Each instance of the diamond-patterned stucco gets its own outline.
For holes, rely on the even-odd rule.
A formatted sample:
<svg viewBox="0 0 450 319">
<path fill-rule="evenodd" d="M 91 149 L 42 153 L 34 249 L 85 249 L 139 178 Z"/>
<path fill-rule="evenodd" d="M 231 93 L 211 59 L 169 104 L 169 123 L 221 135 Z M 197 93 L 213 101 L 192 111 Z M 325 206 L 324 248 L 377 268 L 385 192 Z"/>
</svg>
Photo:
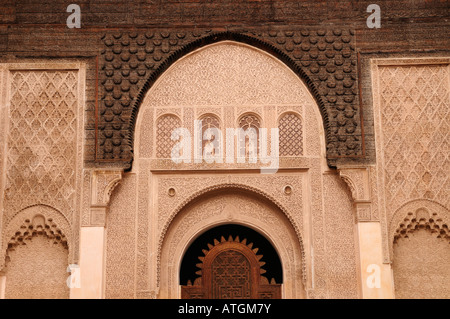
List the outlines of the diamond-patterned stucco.
<svg viewBox="0 0 450 319">
<path fill-rule="evenodd" d="M 39 203 L 49 205 L 58 209 L 70 220 L 74 210 L 77 151 L 77 140 L 78 76 L 77 71 L 53 70 L 22 70 L 20 71 L 11 71 L 10 104 L 9 116 L 10 116 L 9 132 L 7 140 L 7 159 L 5 197 L 5 216 L 7 220 L 20 210 L 28 206 Z"/>
<path fill-rule="evenodd" d="M 449 208 L 450 200 L 448 196 L 449 183 L 448 168 L 450 164 L 450 151 L 449 134 L 450 130 L 449 73 L 449 66 L 429 65 L 420 65 L 416 66 L 380 66 L 379 71 L 380 109 L 382 133 L 381 139 L 383 145 L 380 158 L 383 162 L 386 200 L 392 213 L 406 202 L 416 198 L 424 198 L 435 200 Z"/>
</svg>

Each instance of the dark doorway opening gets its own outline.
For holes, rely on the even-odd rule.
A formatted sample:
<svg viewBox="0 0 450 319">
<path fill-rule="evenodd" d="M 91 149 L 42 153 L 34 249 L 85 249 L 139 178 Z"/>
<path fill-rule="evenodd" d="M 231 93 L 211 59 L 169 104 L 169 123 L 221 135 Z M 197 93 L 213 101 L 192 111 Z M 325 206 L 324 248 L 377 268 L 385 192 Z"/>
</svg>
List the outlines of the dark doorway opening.
<svg viewBox="0 0 450 319">
<path fill-rule="evenodd" d="M 227 239 L 231 236 L 234 238 L 239 235 L 240 240 L 247 239 L 247 243 L 253 243 L 253 248 L 258 248 L 257 255 L 263 255 L 261 261 L 265 262 L 263 269 L 267 271 L 263 274 L 270 282 L 273 278 L 277 284 L 281 284 L 283 280 L 281 261 L 276 251 L 270 242 L 262 235 L 253 229 L 243 226 L 235 224 L 228 224 L 215 227 L 203 233 L 190 245 L 185 254 L 182 261 L 180 271 L 180 285 L 187 285 L 189 280 L 193 283 L 200 275 L 196 274 L 199 269 L 196 265 L 200 262 L 198 257 L 204 255 L 203 250 L 208 248 L 208 243 L 213 244 L 215 239 L 220 241 L 222 236 Z"/>
</svg>

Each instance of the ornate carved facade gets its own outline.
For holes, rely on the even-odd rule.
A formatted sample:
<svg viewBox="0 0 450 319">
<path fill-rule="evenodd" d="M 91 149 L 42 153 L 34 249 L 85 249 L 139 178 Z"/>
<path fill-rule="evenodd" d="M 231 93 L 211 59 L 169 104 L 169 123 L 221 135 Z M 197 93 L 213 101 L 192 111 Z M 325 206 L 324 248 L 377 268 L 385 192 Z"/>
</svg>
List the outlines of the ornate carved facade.
<svg viewBox="0 0 450 319">
<path fill-rule="evenodd" d="M 0 26 L 0 111 L 0 298 L 450 298 L 450 198 L 449 194 L 450 62 L 449 48 L 435 43 L 436 50 L 417 53 L 409 47 L 398 52 L 370 50 L 371 35 L 351 22 L 334 25 L 294 25 L 202 28 L 148 26 L 137 23 L 135 27 L 99 28 L 90 26 L 84 31 L 93 42 L 53 56 L 44 49 L 25 42 L 23 52 L 15 47 L 21 33 L 12 27 L 6 47 L 2 47 L 3 30 Z M 187 257 L 192 252 L 195 262 Z"/>
</svg>

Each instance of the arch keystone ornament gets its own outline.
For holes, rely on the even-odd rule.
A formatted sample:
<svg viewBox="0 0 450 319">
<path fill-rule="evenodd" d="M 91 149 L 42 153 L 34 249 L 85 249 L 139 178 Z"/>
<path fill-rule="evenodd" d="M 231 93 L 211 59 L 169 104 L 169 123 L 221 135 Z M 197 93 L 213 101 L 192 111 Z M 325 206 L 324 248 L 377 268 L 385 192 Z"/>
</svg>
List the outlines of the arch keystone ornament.
<svg viewBox="0 0 450 319">
<path fill-rule="evenodd" d="M 234 238 L 230 235 L 227 240 L 222 236 L 220 240 L 214 239 L 214 245 L 207 243 L 208 249 L 203 249 L 204 256 L 199 256 L 200 263 L 196 264 L 199 269 L 196 273 L 201 276 L 195 280 L 193 285 L 190 280 L 187 285 L 182 287 L 182 299 L 277 299 L 281 298 L 281 284 L 276 284 L 273 278 L 269 284 L 269 280 L 263 275 L 266 271 L 262 268 L 266 263 L 261 260 L 264 255 L 257 255 L 258 249 L 253 247 L 253 243 L 247 243 L 247 239 L 240 240 L 239 235 Z"/>
</svg>

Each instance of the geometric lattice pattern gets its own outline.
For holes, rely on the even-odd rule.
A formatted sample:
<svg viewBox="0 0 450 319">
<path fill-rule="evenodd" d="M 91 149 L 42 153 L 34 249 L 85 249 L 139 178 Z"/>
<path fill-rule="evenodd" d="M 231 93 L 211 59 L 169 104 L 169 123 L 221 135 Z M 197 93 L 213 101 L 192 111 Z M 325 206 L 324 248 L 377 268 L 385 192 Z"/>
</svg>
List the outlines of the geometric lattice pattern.
<svg viewBox="0 0 450 319">
<path fill-rule="evenodd" d="M 171 158 L 172 149 L 177 142 L 171 140 L 171 135 L 174 130 L 181 127 L 181 122 L 179 118 L 173 115 L 165 115 L 158 119 L 157 126 L 157 137 L 156 141 L 157 153 L 157 158 Z"/>
<path fill-rule="evenodd" d="M 300 117 L 292 113 L 284 114 L 279 121 L 279 138 L 280 156 L 301 156 L 303 153 L 302 126 Z"/>
<path fill-rule="evenodd" d="M 220 124 L 219 120 L 216 116 L 212 115 L 206 115 L 201 118 L 202 124 L 202 153 L 203 155 L 205 151 L 205 147 L 207 147 L 206 151 L 207 153 L 206 154 L 210 153 L 212 155 L 214 154 L 214 150 L 213 145 L 214 145 L 214 141 L 218 142 L 222 142 L 218 140 L 216 136 L 212 135 L 215 131 L 211 132 L 210 131 L 211 135 L 205 134 L 206 133 L 208 129 L 212 129 L 215 128 L 219 130 L 220 130 Z"/>
<path fill-rule="evenodd" d="M 242 116 L 239 120 L 238 124 L 240 129 L 244 130 L 244 134 L 243 138 L 239 142 L 238 149 L 239 151 L 238 156 L 241 156 L 241 154 L 245 154 L 246 159 L 248 157 L 255 158 L 258 156 L 257 153 L 259 150 L 259 130 L 261 126 L 260 119 L 256 115 L 250 114 Z M 247 135 L 245 132 L 249 130 Z M 256 145 L 253 144 L 256 143 Z"/>
<path fill-rule="evenodd" d="M 250 128 L 254 128 L 257 132 L 260 127 L 260 121 L 258 117 L 252 114 L 248 114 L 243 116 L 239 119 L 239 127 L 243 129 L 244 130 L 246 130 Z"/>
<path fill-rule="evenodd" d="M 450 165 L 450 94 L 449 71 L 448 65 L 413 65 L 408 67 L 400 66 L 379 66 L 380 111 L 381 115 L 383 162 L 387 207 L 393 212 L 406 202 L 418 198 L 424 198 L 436 201 L 449 208 L 450 198 L 448 191 L 450 187 L 450 175 L 448 174 Z"/>
<path fill-rule="evenodd" d="M 212 279 L 213 285 L 212 289 L 213 295 L 213 299 L 247 299 L 251 298 L 251 275 L 250 264 L 246 257 L 239 252 L 232 250 L 228 250 L 219 254 L 214 260 L 212 264 Z"/>
<path fill-rule="evenodd" d="M 7 159 L 5 199 L 5 211 L 8 216 L 29 205 L 40 203 L 49 205 L 56 208 L 68 217 L 73 213 L 75 194 L 75 178 L 77 154 L 77 138 L 78 78 L 77 71 L 66 71 L 35 70 L 31 71 L 11 71 L 11 86 L 9 135 L 7 145 Z"/>
</svg>

